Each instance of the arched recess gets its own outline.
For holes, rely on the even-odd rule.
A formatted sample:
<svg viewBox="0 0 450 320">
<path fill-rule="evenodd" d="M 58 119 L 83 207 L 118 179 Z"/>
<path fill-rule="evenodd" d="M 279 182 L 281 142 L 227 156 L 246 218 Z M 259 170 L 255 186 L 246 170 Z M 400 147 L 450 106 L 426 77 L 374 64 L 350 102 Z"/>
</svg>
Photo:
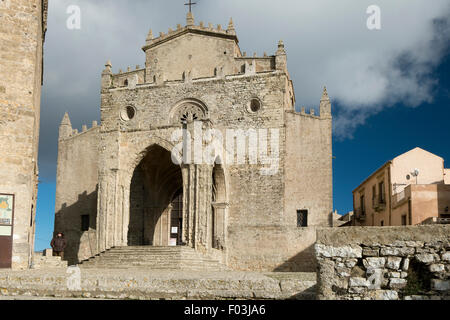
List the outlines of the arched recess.
<svg viewBox="0 0 450 320">
<path fill-rule="evenodd" d="M 211 230 L 210 234 L 211 248 L 221 250 L 225 249 L 226 237 L 227 211 L 228 202 L 227 201 L 227 196 L 226 177 L 224 167 L 216 160 L 212 169 L 211 200 L 211 213 L 210 226 Z"/>
<path fill-rule="evenodd" d="M 136 166 L 131 179 L 129 201 L 128 245 L 134 246 L 139 245 L 167 246 L 171 244 L 172 221 L 171 217 L 173 204 L 174 199 L 179 197 L 183 185 L 181 168 L 172 162 L 170 151 L 160 145 L 154 144 L 145 150 L 146 152 L 142 159 Z M 181 232 L 181 224 L 178 230 Z"/>
</svg>

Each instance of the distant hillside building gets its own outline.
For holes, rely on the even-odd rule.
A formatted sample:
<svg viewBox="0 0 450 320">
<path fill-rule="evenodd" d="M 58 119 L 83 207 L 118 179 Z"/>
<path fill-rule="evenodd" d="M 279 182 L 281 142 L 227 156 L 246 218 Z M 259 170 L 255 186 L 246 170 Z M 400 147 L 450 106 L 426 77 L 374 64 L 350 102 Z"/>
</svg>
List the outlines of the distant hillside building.
<svg viewBox="0 0 450 320">
<path fill-rule="evenodd" d="M 47 0 L 1 0 L 0 5 L 0 46 L 1 50 L 0 61 L 0 179 L 0 268 L 8 268 L 21 269 L 30 267 L 32 255 L 34 249 L 35 217 L 38 177 L 38 151 L 41 89 L 43 74 L 43 44 L 46 30 L 47 8 Z"/>
<path fill-rule="evenodd" d="M 233 22 L 225 29 L 203 24 L 195 25 L 193 16 L 189 12 L 186 25 L 154 37 L 150 30 L 143 50 L 146 57 L 144 69 L 138 66 L 113 74 L 110 61 L 102 73 L 101 106 L 101 125 L 88 129 L 84 126 L 81 133 L 73 129 L 67 114 L 60 125 L 57 179 L 55 231 L 65 232 L 69 245 L 65 255 L 72 264 L 117 246 L 185 246 L 212 257 L 236 270 L 314 270 L 313 246 L 316 226 L 329 226 L 332 212 L 332 120 L 330 99 L 325 89 L 320 102 L 320 114 L 295 110 L 294 88 L 287 69 L 287 59 L 284 43 L 280 41 L 275 55 L 248 56 L 240 50 Z M 196 151 L 207 150 L 210 131 L 217 139 L 219 131 L 227 142 L 224 153 L 213 152 L 212 162 L 196 161 Z M 192 149 L 192 161 L 173 162 L 173 151 L 181 144 L 186 152 L 182 155 L 187 157 Z M 238 141 L 242 141 L 247 153 L 235 156 Z"/>
<path fill-rule="evenodd" d="M 420 148 L 416 148 L 389 161 L 371 175 L 353 191 L 354 213 L 353 225 L 366 226 L 389 226 L 416 225 L 433 221 L 447 222 L 450 217 L 449 207 L 450 203 L 450 170 L 444 168 L 444 159 Z"/>
</svg>

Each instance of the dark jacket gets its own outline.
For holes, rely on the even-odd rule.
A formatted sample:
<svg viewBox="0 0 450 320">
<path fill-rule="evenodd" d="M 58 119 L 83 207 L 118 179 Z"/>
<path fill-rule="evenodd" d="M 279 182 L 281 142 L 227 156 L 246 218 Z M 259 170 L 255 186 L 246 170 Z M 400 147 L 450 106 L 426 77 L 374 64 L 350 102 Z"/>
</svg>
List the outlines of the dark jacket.
<svg viewBox="0 0 450 320">
<path fill-rule="evenodd" d="M 56 236 L 52 239 L 51 244 L 51 246 L 54 252 L 60 252 L 64 251 L 64 250 L 66 246 L 66 241 L 63 236 L 62 238 L 61 236 L 60 238 Z"/>
</svg>

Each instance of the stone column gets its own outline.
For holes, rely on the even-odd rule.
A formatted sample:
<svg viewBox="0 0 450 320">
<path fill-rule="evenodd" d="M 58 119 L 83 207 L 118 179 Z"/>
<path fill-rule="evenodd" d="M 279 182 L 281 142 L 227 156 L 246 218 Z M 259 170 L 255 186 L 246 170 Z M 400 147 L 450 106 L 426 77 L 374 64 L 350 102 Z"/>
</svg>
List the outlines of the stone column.
<svg viewBox="0 0 450 320">
<path fill-rule="evenodd" d="M 192 224 L 190 222 L 191 218 L 190 203 L 189 181 L 190 177 L 190 171 L 188 166 L 183 165 L 181 169 L 182 170 L 183 188 L 183 198 L 182 217 L 183 221 L 182 232 L 182 241 L 192 247 L 191 238 L 191 233 L 190 229 Z"/>
<path fill-rule="evenodd" d="M 121 204 L 122 209 L 121 222 L 121 246 L 127 246 L 128 244 L 128 232 L 130 217 L 130 201 L 129 203 L 130 195 L 130 187 L 128 186 L 121 186 L 121 195 L 122 199 Z"/>
<path fill-rule="evenodd" d="M 212 206 L 214 208 L 215 220 L 215 239 L 213 239 L 213 247 L 217 249 L 224 250 L 226 247 L 226 235 L 227 215 L 228 203 L 213 203 Z"/>
<path fill-rule="evenodd" d="M 107 197 L 108 183 L 104 172 L 99 172 L 99 181 L 97 205 L 97 251 L 102 252 L 106 250 L 106 236 L 107 232 L 106 227 L 106 217 Z"/>
</svg>

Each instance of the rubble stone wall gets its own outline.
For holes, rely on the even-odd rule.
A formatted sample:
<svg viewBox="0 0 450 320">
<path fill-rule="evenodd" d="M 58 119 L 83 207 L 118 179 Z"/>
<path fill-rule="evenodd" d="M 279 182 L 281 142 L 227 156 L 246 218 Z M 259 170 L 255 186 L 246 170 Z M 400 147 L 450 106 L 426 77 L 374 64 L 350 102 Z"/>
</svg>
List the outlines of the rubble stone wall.
<svg viewBox="0 0 450 320">
<path fill-rule="evenodd" d="M 318 230 L 315 251 L 318 264 L 318 299 L 361 300 L 405 300 L 450 299 L 450 225 L 434 225 L 432 226 L 392 227 L 349 227 L 333 229 L 326 228 Z"/>
</svg>

